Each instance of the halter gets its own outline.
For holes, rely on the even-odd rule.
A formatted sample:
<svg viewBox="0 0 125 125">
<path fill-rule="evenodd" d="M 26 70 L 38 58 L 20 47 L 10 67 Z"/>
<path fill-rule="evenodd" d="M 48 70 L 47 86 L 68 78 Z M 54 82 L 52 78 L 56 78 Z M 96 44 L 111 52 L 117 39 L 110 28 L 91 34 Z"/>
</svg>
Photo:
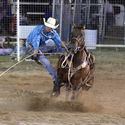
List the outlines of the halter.
<svg viewBox="0 0 125 125">
<path fill-rule="evenodd" d="M 76 40 L 77 41 L 75 45 L 77 45 L 74 47 L 76 47 L 74 51 L 76 54 L 77 51 L 79 39 L 74 37 L 73 36 L 72 40 Z M 72 43 L 71 42 L 71 44 L 72 44 Z"/>
<path fill-rule="evenodd" d="M 75 47 L 74 53 L 78 53 L 76 52 L 79 51 L 83 49 L 84 49 L 85 45 L 84 47 L 79 46 L 78 44 L 81 38 L 82 37 L 74 37 L 70 40 L 75 40 L 77 44 L 76 45 L 76 49 Z M 70 42 L 71 44 L 71 41 Z"/>
</svg>

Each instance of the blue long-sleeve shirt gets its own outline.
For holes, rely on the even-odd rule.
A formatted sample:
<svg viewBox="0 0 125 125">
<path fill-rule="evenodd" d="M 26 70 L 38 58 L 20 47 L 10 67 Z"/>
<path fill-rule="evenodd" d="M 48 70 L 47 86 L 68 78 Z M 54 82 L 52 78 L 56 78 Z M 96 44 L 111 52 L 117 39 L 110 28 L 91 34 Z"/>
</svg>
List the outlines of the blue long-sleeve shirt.
<svg viewBox="0 0 125 125">
<path fill-rule="evenodd" d="M 39 50 L 39 46 L 41 45 L 45 45 L 45 41 L 49 39 L 50 38 L 55 42 L 56 46 L 60 47 L 62 43 L 62 42 L 57 32 L 55 32 L 57 31 L 53 29 L 52 32 L 46 32 L 45 29 L 46 27 L 44 25 L 40 25 L 36 27 L 35 27 L 32 32 L 28 35 L 27 39 L 26 43 L 27 41 L 27 44 L 32 45 L 34 49 L 35 50 Z M 45 34 L 42 33 L 43 31 L 44 33 Z"/>
</svg>

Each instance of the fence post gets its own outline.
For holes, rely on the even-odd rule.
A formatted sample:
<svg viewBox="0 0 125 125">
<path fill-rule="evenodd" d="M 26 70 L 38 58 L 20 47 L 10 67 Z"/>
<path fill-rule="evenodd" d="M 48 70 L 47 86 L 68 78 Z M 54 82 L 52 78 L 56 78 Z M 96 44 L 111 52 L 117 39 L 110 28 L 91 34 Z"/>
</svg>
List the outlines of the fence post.
<svg viewBox="0 0 125 125">
<path fill-rule="evenodd" d="M 123 23 L 124 29 L 124 39 L 123 37 L 124 41 L 124 46 L 125 44 L 125 9 L 124 11 L 124 22 L 123 20 L 124 25 Z"/>
<path fill-rule="evenodd" d="M 75 0 L 74 4 L 73 17 L 73 24 L 75 20 L 76 7 L 76 0 Z"/>
<path fill-rule="evenodd" d="M 53 0 L 53 4 L 52 13 L 52 17 L 56 16 L 55 15 L 55 0 Z"/>
<path fill-rule="evenodd" d="M 20 12 L 19 5 L 19 0 L 17 0 L 17 60 L 20 61 L 20 35 L 19 37 L 20 33 L 20 27 L 19 29 L 20 21 L 20 14 L 19 16 Z"/>
<path fill-rule="evenodd" d="M 64 0 L 61 0 L 61 4 L 60 17 L 60 37 L 62 37 L 62 19 L 63 7 Z"/>
</svg>

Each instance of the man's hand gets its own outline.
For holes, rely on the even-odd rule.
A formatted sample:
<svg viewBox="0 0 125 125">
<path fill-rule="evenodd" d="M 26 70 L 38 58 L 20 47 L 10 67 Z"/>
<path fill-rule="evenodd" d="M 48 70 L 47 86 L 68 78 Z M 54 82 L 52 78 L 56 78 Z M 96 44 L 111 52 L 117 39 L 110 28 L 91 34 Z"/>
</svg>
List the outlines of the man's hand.
<svg viewBox="0 0 125 125">
<path fill-rule="evenodd" d="M 38 54 L 38 50 L 34 50 L 34 55 Z"/>
<path fill-rule="evenodd" d="M 67 52 L 69 52 L 67 47 L 67 43 L 64 41 L 62 41 L 62 47 L 64 47 Z"/>
</svg>

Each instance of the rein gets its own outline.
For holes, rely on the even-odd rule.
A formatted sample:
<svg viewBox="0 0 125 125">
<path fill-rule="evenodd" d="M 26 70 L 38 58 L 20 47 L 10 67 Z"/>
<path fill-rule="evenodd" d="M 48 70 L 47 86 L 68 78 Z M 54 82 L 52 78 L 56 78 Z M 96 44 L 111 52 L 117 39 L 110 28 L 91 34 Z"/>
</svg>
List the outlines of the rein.
<svg viewBox="0 0 125 125">
<path fill-rule="evenodd" d="M 72 86 L 71 82 L 70 81 L 70 80 L 72 76 L 71 68 L 72 66 L 72 62 L 74 55 L 75 54 L 71 54 L 71 59 L 69 64 L 68 77 L 69 85 Z"/>
<path fill-rule="evenodd" d="M 70 55 L 70 53 L 67 55 L 65 55 L 65 58 L 61 65 L 61 68 L 65 68 L 68 63 L 68 62 L 67 58 L 68 59 Z"/>
</svg>

